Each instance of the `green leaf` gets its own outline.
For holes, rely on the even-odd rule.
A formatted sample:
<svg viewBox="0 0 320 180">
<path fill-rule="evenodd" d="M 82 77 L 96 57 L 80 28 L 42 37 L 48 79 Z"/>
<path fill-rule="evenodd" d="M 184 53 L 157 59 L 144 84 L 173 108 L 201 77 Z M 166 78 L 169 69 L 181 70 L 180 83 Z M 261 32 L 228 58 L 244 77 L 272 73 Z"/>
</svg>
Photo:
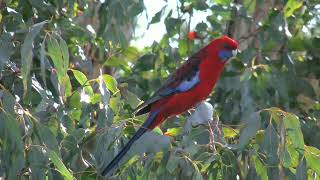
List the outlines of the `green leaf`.
<svg viewBox="0 0 320 180">
<path fill-rule="evenodd" d="M 209 7 L 205 0 L 196 0 L 198 1 L 194 1 L 193 5 L 196 10 L 207 10 Z"/>
<path fill-rule="evenodd" d="M 48 160 L 47 159 L 44 155 L 42 149 L 42 147 L 38 146 L 32 146 L 29 152 L 28 153 L 28 161 L 30 165 L 32 179 L 45 179 L 46 177 L 46 172 Z"/>
<path fill-rule="evenodd" d="M 206 23 L 202 22 L 200 23 L 198 23 L 196 27 L 197 32 L 204 31 L 206 31 L 208 27 L 208 25 Z"/>
<path fill-rule="evenodd" d="M 306 160 L 307 159 L 303 158 L 296 169 L 296 179 L 302 179 L 300 180 L 304 179 L 308 179 L 307 170 L 306 164 Z"/>
<path fill-rule="evenodd" d="M 282 155 L 283 156 L 280 156 L 282 163 L 283 166 L 287 168 L 289 168 L 291 164 L 291 157 L 288 151 L 286 150 L 285 150 Z"/>
<path fill-rule="evenodd" d="M 185 39 L 183 39 L 179 41 L 179 45 L 177 46 L 179 46 L 178 51 L 179 49 L 179 54 L 183 57 L 187 55 L 188 51 L 188 41 Z"/>
<path fill-rule="evenodd" d="M 244 72 L 240 77 L 240 81 L 246 81 L 250 80 L 251 76 L 252 78 L 252 73 L 251 68 L 246 68 Z"/>
<path fill-rule="evenodd" d="M 9 91 L 5 90 L 1 90 L 0 93 L 1 91 L 0 96 L 1 99 L 2 97 L 1 101 L 3 108 L 7 114 L 13 117 L 15 117 L 15 98 L 13 96 Z"/>
<path fill-rule="evenodd" d="M 73 73 L 76 79 L 80 84 L 80 85 L 84 86 L 87 82 L 88 80 L 86 76 L 84 75 L 86 74 L 84 74 L 80 71 L 73 69 L 70 70 L 73 72 Z"/>
<path fill-rule="evenodd" d="M 155 127 L 152 131 L 157 134 L 162 135 L 163 135 L 163 133 L 161 129 L 159 127 Z"/>
<path fill-rule="evenodd" d="M 264 139 L 262 145 L 260 146 L 261 150 L 266 154 L 264 154 L 266 161 L 267 165 L 268 177 L 272 179 L 279 179 L 279 167 L 278 169 L 279 161 L 278 151 L 279 141 L 279 137 L 272 124 L 269 124 L 269 125 L 265 131 Z"/>
<path fill-rule="evenodd" d="M 320 161 L 320 150 L 314 147 L 310 146 L 305 146 L 305 156 L 307 164 L 307 166 L 313 170 L 318 174 L 320 174 L 320 165 L 319 167 Z"/>
<path fill-rule="evenodd" d="M 106 60 L 104 64 L 105 65 L 109 66 L 116 67 L 120 68 L 127 72 L 131 72 L 131 70 L 130 66 L 129 66 L 127 61 L 123 59 L 113 56 L 112 57 Z"/>
<path fill-rule="evenodd" d="M 111 92 L 115 94 L 115 93 L 119 91 L 118 87 L 117 86 L 117 82 L 112 76 L 107 74 L 103 74 L 102 77 L 107 87 Z"/>
<path fill-rule="evenodd" d="M 299 157 L 300 156 L 299 153 L 295 147 L 294 149 L 294 147 L 292 144 L 288 146 L 286 150 L 288 151 L 290 156 L 291 166 L 296 167 L 298 166 L 300 160 Z"/>
<path fill-rule="evenodd" d="M 179 135 L 182 131 L 182 128 L 169 128 L 165 133 L 166 135 L 171 136 L 175 136 Z"/>
<path fill-rule="evenodd" d="M 215 0 L 214 2 L 221 5 L 229 5 L 231 2 L 231 0 Z"/>
<path fill-rule="evenodd" d="M 59 36 L 57 36 L 57 38 L 53 35 L 49 37 L 47 43 L 48 50 L 48 54 L 50 57 L 52 61 L 55 68 L 56 74 L 57 72 L 58 81 L 60 85 L 60 90 L 59 88 L 60 94 L 64 96 L 64 99 L 72 94 L 72 88 L 70 80 L 68 74 L 67 76 L 67 72 L 69 64 L 69 54 L 67 45 L 65 41 Z"/>
<path fill-rule="evenodd" d="M 204 179 L 202 175 L 198 169 L 196 168 L 194 169 L 196 169 L 194 173 L 192 178 L 195 180 L 203 180 Z M 195 163 L 194 166 L 195 167 L 196 167 Z"/>
<path fill-rule="evenodd" d="M 47 126 L 41 124 L 37 124 L 38 128 L 37 129 L 39 132 L 40 137 L 42 142 L 43 143 L 47 146 L 46 147 L 50 149 L 60 156 L 59 146 L 55 136 L 54 135 L 51 131 Z"/>
<path fill-rule="evenodd" d="M 94 155 L 97 162 L 97 164 L 99 164 L 101 168 L 106 166 L 112 159 L 116 154 L 119 149 L 115 140 L 117 140 L 119 136 L 123 130 L 123 125 L 125 124 L 123 124 L 118 127 L 117 128 L 113 127 L 107 130 L 108 131 L 103 131 L 102 133 L 97 136 L 97 145 L 94 152 Z"/>
<path fill-rule="evenodd" d="M 128 13 L 130 17 L 134 17 L 141 13 L 144 9 L 145 8 L 144 6 L 144 2 L 140 0 L 141 1 L 132 1 L 133 3 L 128 11 L 129 11 Z"/>
<path fill-rule="evenodd" d="M 47 21 L 43 21 L 43 22 L 35 24 L 31 27 L 28 33 L 25 38 L 21 48 L 21 68 L 24 91 L 24 97 L 26 96 L 28 91 L 30 80 L 30 73 L 32 66 L 33 51 L 32 53 L 33 45 L 34 38 L 39 34 L 39 33 L 45 23 L 47 23 Z"/>
<path fill-rule="evenodd" d="M 81 97 L 80 92 L 76 91 L 70 98 L 69 104 L 71 108 L 80 109 L 82 108 L 82 104 L 80 100 L 81 100 Z"/>
<path fill-rule="evenodd" d="M 178 33 L 178 32 L 183 21 L 183 20 L 176 18 L 169 17 L 172 15 L 172 10 L 171 10 L 165 19 L 166 30 L 168 35 L 171 36 L 172 36 L 177 33 Z"/>
<path fill-rule="evenodd" d="M 299 150 L 299 151 L 303 151 L 304 149 L 304 144 L 303 133 L 302 135 L 299 119 L 296 115 L 290 114 L 286 114 L 284 118 L 283 119 L 284 124 L 286 131 L 287 134 L 293 144 L 293 146 Z"/>
<path fill-rule="evenodd" d="M 133 62 L 135 62 L 140 55 L 140 54 L 137 48 L 132 46 L 128 47 L 128 48 L 124 50 L 123 55 L 124 56 L 125 56 L 127 60 L 128 58 L 128 61 Z"/>
<path fill-rule="evenodd" d="M 164 13 L 167 6 L 165 6 L 153 16 L 151 21 L 149 22 L 148 26 L 148 28 L 150 24 L 152 24 L 160 22 L 161 18 Z"/>
<path fill-rule="evenodd" d="M 221 163 L 222 163 L 224 167 L 221 169 L 223 178 L 221 179 L 223 180 L 236 179 L 236 177 L 238 172 L 236 170 L 237 165 L 236 161 L 236 157 L 235 156 L 232 152 L 232 151 L 227 150 L 223 150 L 221 156 Z"/>
<path fill-rule="evenodd" d="M 171 153 L 168 161 L 166 165 L 166 169 L 171 173 L 173 173 L 178 166 L 179 164 L 179 162 L 181 158 L 176 156 L 174 153 Z"/>
<path fill-rule="evenodd" d="M 245 6 L 247 13 L 248 11 L 248 14 L 252 15 L 254 12 L 256 7 L 257 1 L 258 0 L 244 0 L 243 2 L 244 8 Z"/>
<path fill-rule="evenodd" d="M 141 103 L 141 100 L 134 94 L 127 89 L 126 88 L 122 88 L 121 91 L 121 95 L 126 99 L 126 103 L 128 103 L 131 107 L 132 108 L 134 109 L 135 108 Z"/>
<path fill-rule="evenodd" d="M 244 121 L 245 125 L 245 126 L 241 131 L 240 137 L 239 140 L 240 141 L 238 145 L 237 146 L 241 149 L 242 149 L 247 145 L 251 138 L 255 137 L 255 136 L 261 125 L 261 121 L 260 116 L 258 112 L 254 112 Z"/>
<path fill-rule="evenodd" d="M 70 97 L 68 96 L 72 95 L 72 88 L 69 76 L 67 75 L 65 76 L 63 76 L 60 80 L 61 85 L 60 88 L 60 92 L 67 97 Z"/>
<path fill-rule="evenodd" d="M 70 172 L 63 163 L 62 161 L 57 154 L 53 151 L 49 149 L 46 149 L 46 151 L 50 159 L 56 167 L 59 172 L 63 175 L 65 179 L 69 180 L 73 180 L 73 177 L 71 173 Z"/>
<path fill-rule="evenodd" d="M 15 51 L 14 44 L 10 41 L 12 41 L 12 37 L 8 34 L 4 34 L 0 36 L 0 68 L 1 72 L 2 70 L 5 66 L 12 54 L 13 55 L 14 53 L 14 49 Z M 1 22 L 1 18 L 0 20 Z"/>
<path fill-rule="evenodd" d="M 81 86 L 83 86 L 84 92 L 90 96 L 91 97 L 92 97 L 94 93 L 92 88 L 88 81 L 87 77 L 80 71 L 73 69 L 70 70 L 73 72 L 74 76 Z"/>
<path fill-rule="evenodd" d="M 48 51 L 48 55 L 50 56 L 54 66 L 57 72 L 59 82 L 61 81 L 62 77 L 67 76 L 67 72 L 69 64 L 69 57 L 68 48 L 66 43 L 59 35 L 56 39 L 56 37 L 52 35 L 53 36 L 49 36 L 47 43 Z"/>
<path fill-rule="evenodd" d="M 231 128 L 232 127 L 224 127 L 222 128 L 223 132 L 225 138 L 233 138 L 239 134 L 239 130 Z"/>
<path fill-rule="evenodd" d="M 195 160 L 195 161 L 199 161 L 203 163 L 202 164 L 201 171 L 203 172 L 207 172 L 209 170 L 210 166 L 214 161 L 218 161 L 220 157 L 221 156 L 217 154 L 213 154 L 208 152 L 202 152 L 204 153 L 200 153 L 199 155 Z"/>
<path fill-rule="evenodd" d="M 43 81 L 46 87 L 46 81 L 45 66 L 45 52 L 46 54 L 45 49 L 45 41 L 46 39 L 44 38 L 41 44 L 40 53 L 40 60 L 41 76 Z"/>
<path fill-rule="evenodd" d="M 303 5 L 303 1 L 301 0 L 288 0 L 288 1 L 285 6 L 284 9 L 284 14 L 286 18 L 292 16 L 290 15 L 294 15 L 292 14 Z"/>
<path fill-rule="evenodd" d="M 267 169 L 263 164 L 260 159 L 256 156 L 254 156 L 255 168 L 257 173 L 260 177 L 263 180 L 268 180 Z"/>
<path fill-rule="evenodd" d="M 8 179 L 16 179 L 18 175 L 25 166 L 24 149 L 24 145 L 20 133 L 18 121 L 14 118 L 16 114 L 12 114 L 5 112 L 4 113 L 1 109 L 0 114 L 0 130 L 1 148 L 1 152 L 0 156 L 1 160 L 1 164 L 5 167 L 9 167 L 4 169 L 3 170 L 3 171 Z"/>
</svg>

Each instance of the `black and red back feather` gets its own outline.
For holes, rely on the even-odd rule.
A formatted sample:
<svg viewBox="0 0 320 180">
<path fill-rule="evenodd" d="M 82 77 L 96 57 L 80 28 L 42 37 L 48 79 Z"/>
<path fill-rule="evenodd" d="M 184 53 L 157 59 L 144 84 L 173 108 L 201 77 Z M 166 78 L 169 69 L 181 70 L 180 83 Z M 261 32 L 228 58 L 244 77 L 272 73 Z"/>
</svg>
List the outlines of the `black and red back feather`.
<svg viewBox="0 0 320 180">
<path fill-rule="evenodd" d="M 160 88 L 155 92 L 153 96 L 152 96 L 146 101 L 140 105 L 135 109 L 135 115 L 141 115 L 149 112 L 151 109 L 152 104 L 153 104 L 164 97 L 168 96 L 173 94 L 174 92 L 171 93 L 168 89 L 171 89 L 176 87 L 182 82 L 190 79 L 196 74 L 199 69 L 199 66 L 202 60 L 206 54 L 201 51 L 201 53 L 199 52 L 195 54 L 191 57 L 184 63 L 173 73 L 172 73 Z"/>
</svg>

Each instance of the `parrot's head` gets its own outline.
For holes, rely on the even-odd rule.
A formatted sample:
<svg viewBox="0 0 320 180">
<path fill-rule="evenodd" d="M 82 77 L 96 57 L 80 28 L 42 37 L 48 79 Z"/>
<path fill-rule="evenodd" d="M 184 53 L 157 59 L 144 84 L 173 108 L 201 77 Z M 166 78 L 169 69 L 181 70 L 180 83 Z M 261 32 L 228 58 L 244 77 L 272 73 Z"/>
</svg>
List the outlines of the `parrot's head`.
<svg viewBox="0 0 320 180">
<path fill-rule="evenodd" d="M 212 41 L 208 46 L 209 54 L 211 54 L 215 57 L 219 57 L 219 60 L 223 63 L 227 62 L 228 60 L 236 55 L 238 51 L 238 43 L 234 40 L 227 36 L 223 36 L 219 38 Z"/>
</svg>

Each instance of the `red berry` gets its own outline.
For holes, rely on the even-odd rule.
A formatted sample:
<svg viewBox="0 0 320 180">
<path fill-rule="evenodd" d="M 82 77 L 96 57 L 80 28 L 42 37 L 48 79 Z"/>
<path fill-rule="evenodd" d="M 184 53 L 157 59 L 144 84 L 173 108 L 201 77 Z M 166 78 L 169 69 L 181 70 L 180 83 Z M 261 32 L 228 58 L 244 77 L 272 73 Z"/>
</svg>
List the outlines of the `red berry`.
<svg viewBox="0 0 320 180">
<path fill-rule="evenodd" d="M 188 38 L 189 40 L 193 40 L 197 38 L 197 33 L 194 31 L 192 31 L 188 33 Z"/>
</svg>

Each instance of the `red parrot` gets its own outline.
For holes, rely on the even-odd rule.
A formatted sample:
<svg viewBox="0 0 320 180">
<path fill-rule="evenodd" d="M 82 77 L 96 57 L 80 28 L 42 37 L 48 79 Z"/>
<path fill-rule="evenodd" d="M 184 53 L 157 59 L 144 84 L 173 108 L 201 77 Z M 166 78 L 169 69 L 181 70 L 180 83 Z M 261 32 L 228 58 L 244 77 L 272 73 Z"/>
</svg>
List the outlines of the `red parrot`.
<svg viewBox="0 0 320 180">
<path fill-rule="evenodd" d="M 179 68 L 172 74 L 168 78 L 166 81 L 152 97 L 136 108 L 135 114 L 138 115 L 144 114 L 149 112 L 149 116 L 144 123 L 129 141 L 110 163 L 106 166 L 102 172 L 103 176 L 107 175 L 119 162 L 128 151 L 135 141 L 139 139 L 143 134 L 149 130 L 151 130 L 163 122 L 166 118 L 183 113 L 208 97 L 221 74 L 224 68 L 225 63 L 232 57 L 236 55 L 238 47 L 238 43 L 234 40 L 226 36 L 223 36 L 214 40 L 191 57 Z"/>
</svg>

